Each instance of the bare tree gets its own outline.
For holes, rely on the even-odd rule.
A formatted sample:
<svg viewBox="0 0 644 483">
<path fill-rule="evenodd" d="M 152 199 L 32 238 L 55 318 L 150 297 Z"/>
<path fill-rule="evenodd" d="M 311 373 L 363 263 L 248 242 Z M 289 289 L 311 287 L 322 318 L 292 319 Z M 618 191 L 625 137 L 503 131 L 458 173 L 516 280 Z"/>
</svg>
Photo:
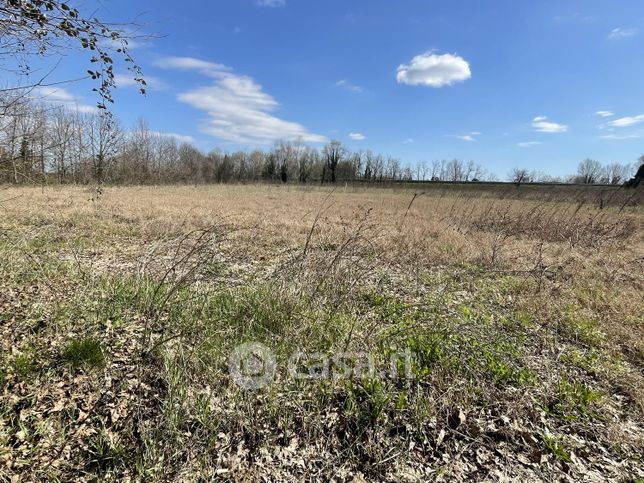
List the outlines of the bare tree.
<svg viewBox="0 0 644 483">
<path fill-rule="evenodd" d="M 47 158 L 50 152 L 46 139 L 47 124 L 48 120 L 46 111 L 43 107 L 33 103 L 21 101 L 10 106 L 0 117 L 2 132 L 2 141 L 5 146 L 3 159 L 0 159 L 0 169 L 8 179 L 15 183 L 29 182 L 37 182 L 37 178 L 44 181 Z"/>
<path fill-rule="evenodd" d="M 522 168 L 514 168 L 511 172 L 508 177 L 509 180 L 518 185 L 530 182 L 531 180 L 530 172 L 526 169 Z"/>
<path fill-rule="evenodd" d="M 280 179 L 282 182 L 286 183 L 291 175 L 295 170 L 298 159 L 300 159 L 304 150 L 303 142 L 299 141 L 278 142 L 273 150 L 274 157 L 276 164 L 276 169 Z"/>
<path fill-rule="evenodd" d="M 317 163 L 318 163 L 319 159 L 318 151 L 312 148 L 306 147 L 302 152 L 298 160 L 298 179 L 301 183 L 305 183 L 312 177 L 314 168 Z"/>
<path fill-rule="evenodd" d="M 467 165 L 465 173 L 465 181 L 479 181 L 484 176 L 485 171 L 481 165 L 474 162 L 474 161 L 470 160 Z"/>
<path fill-rule="evenodd" d="M 73 141 L 75 128 L 73 115 L 66 109 L 59 107 L 53 113 L 51 121 L 48 130 L 50 147 L 55 171 L 59 182 L 63 183 L 66 180 L 69 168 L 71 145 Z"/>
<path fill-rule="evenodd" d="M 160 178 L 171 181 L 176 181 L 179 168 L 179 147 L 176 138 L 168 136 L 158 138 L 156 157 L 158 161 Z"/>
<path fill-rule="evenodd" d="M 366 181 L 371 181 L 375 179 L 376 173 L 376 168 L 374 160 L 374 154 L 371 150 L 367 150 L 364 154 L 363 159 L 364 168 L 362 176 Z"/>
<path fill-rule="evenodd" d="M 251 152 L 249 161 L 250 163 L 250 175 L 252 180 L 256 181 L 261 178 L 264 165 L 265 161 L 265 154 L 259 150 L 255 150 Z"/>
<path fill-rule="evenodd" d="M 445 169 L 445 179 L 454 182 L 463 181 L 465 177 L 465 169 L 461 160 L 455 159 L 446 164 Z"/>
<path fill-rule="evenodd" d="M 346 150 L 340 141 L 332 141 L 326 145 L 323 152 L 325 160 L 325 166 L 329 171 L 332 183 L 336 183 L 336 176 L 338 163 L 343 159 L 346 153 Z"/>
<path fill-rule="evenodd" d="M 90 116 L 90 121 L 88 125 L 94 178 L 98 184 L 102 183 L 106 172 L 118 151 L 123 138 L 123 133 L 118 122 L 114 117 L 111 112 L 107 111 Z"/>
<path fill-rule="evenodd" d="M 628 179 L 633 169 L 631 165 L 627 164 L 616 163 L 612 163 L 605 166 L 601 179 L 604 183 L 616 185 L 621 183 Z"/>
<path fill-rule="evenodd" d="M 192 181 L 196 183 L 203 181 L 201 167 L 204 161 L 204 155 L 198 150 L 189 144 L 182 144 L 179 148 L 179 161 L 182 171 L 182 177 L 186 180 Z"/>
<path fill-rule="evenodd" d="M 362 171 L 363 159 L 363 152 L 359 151 L 352 154 L 349 160 L 350 165 L 350 169 L 352 181 L 355 181 L 356 177 L 359 177 Z"/>
<path fill-rule="evenodd" d="M 402 170 L 402 174 L 400 179 L 406 181 L 412 181 L 413 179 L 413 171 L 411 167 L 409 166 L 404 166 L 406 167 Z"/>
<path fill-rule="evenodd" d="M 398 159 L 388 156 L 386 164 L 386 177 L 391 180 L 395 180 L 399 178 L 401 174 L 400 162 Z"/>
<path fill-rule="evenodd" d="M 158 163 L 155 162 L 155 157 L 156 145 L 159 140 L 149 128 L 147 123 L 144 119 L 139 118 L 127 136 L 123 148 L 120 170 L 122 177 L 134 181 L 142 182 L 149 181 L 151 174 L 155 176 L 158 172 Z"/>
<path fill-rule="evenodd" d="M 593 184 L 598 182 L 601 176 L 602 170 L 603 169 L 601 163 L 595 160 L 590 159 L 586 159 L 579 164 L 577 172 L 578 177 L 578 181 L 585 184 Z"/>
<path fill-rule="evenodd" d="M 416 168 L 416 179 L 420 181 L 425 180 L 427 175 L 428 167 L 427 168 L 427 163 L 425 160 L 421 160 L 423 161 L 418 162 Z"/>
<path fill-rule="evenodd" d="M 435 159 L 432 163 L 431 171 L 431 175 L 430 179 L 433 181 L 439 181 L 443 178 L 444 174 L 444 160 L 443 162 L 436 160 Z"/>
</svg>

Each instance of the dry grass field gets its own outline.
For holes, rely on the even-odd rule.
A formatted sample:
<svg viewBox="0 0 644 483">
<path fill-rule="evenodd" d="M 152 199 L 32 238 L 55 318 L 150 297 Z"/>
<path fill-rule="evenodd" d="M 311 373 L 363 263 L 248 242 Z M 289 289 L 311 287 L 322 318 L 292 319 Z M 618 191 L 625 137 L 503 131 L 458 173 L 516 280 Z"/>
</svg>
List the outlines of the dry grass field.
<svg viewBox="0 0 644 483">
<path fill-rule="evenodd" d="M 233 185 L 188 187 L 107 187 L 101 192 L 83 188 L 0 188 L 0 481 L 171 481 L 327 481 L 580 480 L 642 481 L 644 477 L 644 208 L 638 203 L 611 204 L 531 198 L 519 200 L 499 196 L 391 189 Z M 274 354 L 277 367 L 272 382 L 256 390 L 240 386 L 231 373 L 230 357 L 241 343 L 262 343 Z M 308 354 L 295 360 L 296 378 L 289 363 L 295 354 Z M 377 371 L 364 371 L 364 354 Z"/>
</svg>

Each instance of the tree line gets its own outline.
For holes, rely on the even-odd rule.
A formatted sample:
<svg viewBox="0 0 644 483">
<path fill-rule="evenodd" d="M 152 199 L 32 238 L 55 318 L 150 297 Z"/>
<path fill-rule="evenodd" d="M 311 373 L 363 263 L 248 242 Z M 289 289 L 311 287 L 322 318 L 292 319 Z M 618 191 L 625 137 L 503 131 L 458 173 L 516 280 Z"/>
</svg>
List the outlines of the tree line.
<svg viewBox="0 0 644 483">
<path fill-rule="evenodd" d="M 576 173 L 564 177 L 552 176 L 540 171 L 523 168 L 514 168 L 509 174 L 507 180 L 517 184 L 536 182 L 553 183 L 596 184 L 621 185 L 628 182 L 635 174 L 638 170 L 638 166 L 644 165 L 644 155 L 641 155 L 637 163 L 619 163 L 619 162 L 604 164 L 596 160 L 590 159 L 586 159 L 579 163 Z"/>
<path fill-rule="evenodd" d="M 144 120 L 139 120 L 131 129 L 125 129 L 117 117 L 107 109 L 84 112 L 35 100 L 16 91 L 3 96 L 13 95 L 16 99 L 5 99 L 6 112 L 0 117 L 0 182 L 17 184 L 50 183 L 101 183 L 130 184 L 254 182 L 259 181 L 277 182 L 326 183 L 365 181 L 373 183 L 416 180 L 462 182 L 497 181 L 497 177 L 473 161 L 445 160 L 405 165 L 397 158 L 376 153 L 369 150 L 351 151 L 339 141 L 331 141 L 318 150 L 299 141 L 278 142 L 269 150 L 225 152 L 218 150 L 205 153 L 174 135 L 152 131 Z M 637 166 L 617 163 L 605 166 L 592 159 L 581 163 L 577 174 L 566 178 L 554 178 L 546 174 L 515 168 L 507 179 L 518 184 L 530 182 L 567 182 L 620 184 L 631 176 Z"/>
<path fill-rule="evenodd" d="M 428 166 L 423 162 L 412 168 L 394 157 L 375 153 L 369 150 L 351 151 L 339 141 L 331 141 L 318 150 L 299 141 L 279 141 L 270 150 L 223 152 L 217 149 L 205 154 L 189 143 L 180 141 L 177 136 L 153 131 L 144 120 L 139 120 L 132 129 L 126 129 L 111 111 L 79 112 L 67 107 L 35 102 L 24 99 L 18 103 L 4 103 L 12 108 L 0 117 L 0 182 L 20 184 L 57 181 L 61 183 L 204 183 L 258 181 L 311 183 L 316 182 L 363 181 L 376 182 L 439 178 L 452 181 L 470 181 L 484 178 L 485 173 L 481 166 L 473 162 L 465 163 L 459 160 L 445 161 Z"/>
</svg>

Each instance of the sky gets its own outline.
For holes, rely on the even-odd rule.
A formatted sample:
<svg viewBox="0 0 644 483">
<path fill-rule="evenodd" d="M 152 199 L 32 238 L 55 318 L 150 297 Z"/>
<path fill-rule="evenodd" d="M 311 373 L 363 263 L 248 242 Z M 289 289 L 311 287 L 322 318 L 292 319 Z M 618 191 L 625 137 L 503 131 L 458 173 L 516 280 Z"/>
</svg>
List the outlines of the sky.
<svg viewBox="0 0 644 483">
<path fill-rule="evenodd" d="M 330 139 L 340 140 L 353 150 L 369 149 L 400 158 L 405 163 L 457 158 L 476 162 L 503 177 L 515 166 L 561 175 L 574 172 L 578 163 L 588 157 L 605 162 L 634 163 L 644 152 L 644 2 L 640 0 L 486 0 L 217 0 L 213 1 L 105 0 L 77 4 L 84 11 L 97 9 L 96 16 L 112 21 L 137 20 L 141 25 L 136 35 L 154 34 L 131 43 L 132 54 L 143 69 L 149 88 L 146 97 L 138 94 L 123 65 L 119 65 L 114 110 L 127 127 L 143 116 L 152 130 L 190 142 L 205 151 L 268 149 L 277 141 L 299 138 L 318 148 Z M 72 104 L 89 111 L 96 101 L 87 82 L 78 82 L 43 92 L 45 102 Z M 50 80 L 73 78 L 86 71 L 86 54 L 69 54 L 59 62 Z M 56 58 L 42 60 L 38 68 L 45 70 Z"/>
</svg>

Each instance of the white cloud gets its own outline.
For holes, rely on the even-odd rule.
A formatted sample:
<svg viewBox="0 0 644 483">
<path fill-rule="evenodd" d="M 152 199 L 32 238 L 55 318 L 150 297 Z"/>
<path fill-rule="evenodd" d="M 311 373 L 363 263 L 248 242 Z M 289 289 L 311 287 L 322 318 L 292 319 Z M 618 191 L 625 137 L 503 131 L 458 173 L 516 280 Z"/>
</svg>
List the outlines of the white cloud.
<svg viewBox="0 0 644 483">
<path fill-rule="evenodd" d="M 403 140 L 403 144 L 411 144 L 415 142 L 415 139 L 411 138 L 410 138 Z"/>
<path fill-rule="evenodd" d="M 597 111 L 595 114 L 601 117 L 610 117 L 614 116 L 614 113 L 611 111 Z"/>
<path fill-rule="evenodd" d="M 462 140 L 464 141 L 473 142 L 476 140 L 470 135 L 452 135 L 454 136 L 449 136 L 452 137 L 457 138 Z"/>
<path fill-rule="evenodd" d="M 128 51 L 132 51 L 136 49 L 148 48 L 152 46 L 154 40 L 160 37 L 158 34 L 147 32 L 141 27 L 133 24 L 129 26 L 126 25 L 119 29 L 120 33 L 120 38 L 116 39 L 104 39 L 99 40 L 99 44 L 106 46 L 113 50 L 123 48 L 124 44 Z"/>
<path fill-rule="evenodd" d="M 166 69 L 183 70 L 190 71 L 195 70 L 205 75 L 212 77 L 218 78 L 223 76 L 232 70 L 230 68 L 224 65 L 190 57 L 164 57 L 154 62 L 156 66 Z"/>
<path fill-rule="evenodd" d="M 363 88 L 350 82 L 346 80 L 339 80 L 335 85 L 344 89 L 350 91 L 358 93 L 362 93 L 364 92 Z"/>
<path fill-rule="evenodd" d="M 136 49 L 147 47 L 151 45 L 150 38 L 144 35 L 133 32 L 125 32 L 122 38 L 127 42 L 126 46 L 128 51 L 132 51 Z M 118 39 L 112 40 L 111 39 L 100 43 L 104 44 L 113 50 L 122 49 L 123 47 L 123 41 Z"/>
<path fill-rule="evenodd" d="M 284 7 L 286 4 L 286 0 L 256 0 L 255 4 L 261 7 L 273 7 L 271 8 Z"/>
<path fill-rule="evenodd" d="M 528 148 L 536 146 L 541 144 L 541 142 L 535 141 L 531 141 L 527 142 L 521 142 L 517 143 L 517 146 L 523 148 Z"/>
<path fill-rule="evenodd" d="M 139 83 L 136 82 L 133 75 L 126 74 L 122 73 L 116 73 L 114 77 L 115 82 L 117 87 L 125 88 L 128 87 L 139 87 Z M 146 75 L 144 77 L 146 84 L 144 87 L 148 89 L 160 90 L 166 88 L 166 85 L 162 81 L 155 77 Z"/>
<path fill-rule="evenodd" d="M 592 16 L 582 14 L 578 12 L 573 13 L 568 15 L 559 15 L 554 17 L 555 22 L 573 22 L 577 23 L 588 22 L 592 22 L 596 19 Z"/>
<path fill-rule="evenodd" d="M 398 67 L 397 72 L 397 81 L 402 84 L 427 86 L 437 88 L 445 86 L 449 86 L 455 83 L 465 81 L 471 77 L 471 70 L 468 62 L 458 55 L 446 54 L 441 55 L 430 52 L 415 56 L 409 64 L 403 64 Z"/>
<path fill-rule="evenodd" d="M 278 102 L 250 77 L 234 74 L 231 69 L 223 65 L 192 58 L 169 58 L 158 61 L 156 65 L 183 70 L 193 70 L 214 78 L 213 85 L 198 88 L 179 94 L 178 99 L 198 109 L 206 111 L 209 117 L 201 127 L 202 131 L 223 140 L 246 145 L 272 144 L 276 141 L 300 139 L 306 142 L 326 142 L 327 137 L 312 133 L 300 124 L 280 119 L 272 114 L 279 106 Z"/>
<path fill-rule="evenodd" d="M 176 139 L 179 143 L 192 143 L 196 140 L 192 136 L 175 133 L 171 132 L 151 131 L 152 134 L 162 137 L 172 138 Z"/>
<path fill-rule="evenodd" d="M 132 77 L 126 74 L 115 74 L 114 76 L 114 80 L 118 88 L 119 87 L 131 87 L 138 86 L 138 84 L 134 79 L 134 77 Z"/>
<path fill-rule="evenodd" d="M 612 32 L 608 35 L 608 39 L 620 39 L 629 37 L 633 36 L 638 32 L 634 29 L 616 28 L 611 31 Z"/>
<path fill-rule="evenodd" d="M 547 121 L 547 117 L 543 116 L 539 116 L 533 119 L 532 126 L 535 130 L 535 131 L 547 133 L 560 133 L 567 132 L 568 126 L 560 124 L 553 122 Z"/>
<path fill-rule="evenodd" d="M 349 136 L 352 140 L 361 141 L 366 139 L 366 137 L 364 134 L 356 132 L 352 132 L 348 134 L 350 135 Z"/>
<path fill-rule="evenodd" d="M 448 137 L 450 137 L 458 139 L 469 142 L 474 142 L 476 141 L 476 137 L 481 135 L 481 133 L 476 131 L 465 135 L 448 135 Z"/>
<path fill-rule="evenodd" d="M 603 139 L 620 140 L 633 139 L 644 138 L 644 132 L 638 132 L 640 133 L 623 134 L 623 135 L 617 134 L 613 134 L 603 135 L 599 137 Z"/>
<path fill-rule="evenodd" d="M 40 99 L 44 100 L 48 102 L 57 102 L 62 103 L 73 102 L 77 99 L 70 92 L 63 88 L 59 87 L 35 87 L 30 93 L 30 97 L 34 99 Z"/>
<path fill-rule="evenodd" d="M 644 121 L 644 114 L 635 116 L 629 117 L 625 117 L 617 119 L 608 123 L 607 122 L 607 126 L 616 127 L 628 127 L 639 123 Z"/>
<path fill-rule="evenodd" d="M 42 86 L 33 88 L 29 95 L 30 98 L 35 100 L 63 106 L 68 109 L 84 113 L 90 113 L 97 112 L 97 107 L 92 105 L 83 104 L 80 97 L 75 96 L 65 89 L 61 87 L 46 87 Z"/>
</svg>

